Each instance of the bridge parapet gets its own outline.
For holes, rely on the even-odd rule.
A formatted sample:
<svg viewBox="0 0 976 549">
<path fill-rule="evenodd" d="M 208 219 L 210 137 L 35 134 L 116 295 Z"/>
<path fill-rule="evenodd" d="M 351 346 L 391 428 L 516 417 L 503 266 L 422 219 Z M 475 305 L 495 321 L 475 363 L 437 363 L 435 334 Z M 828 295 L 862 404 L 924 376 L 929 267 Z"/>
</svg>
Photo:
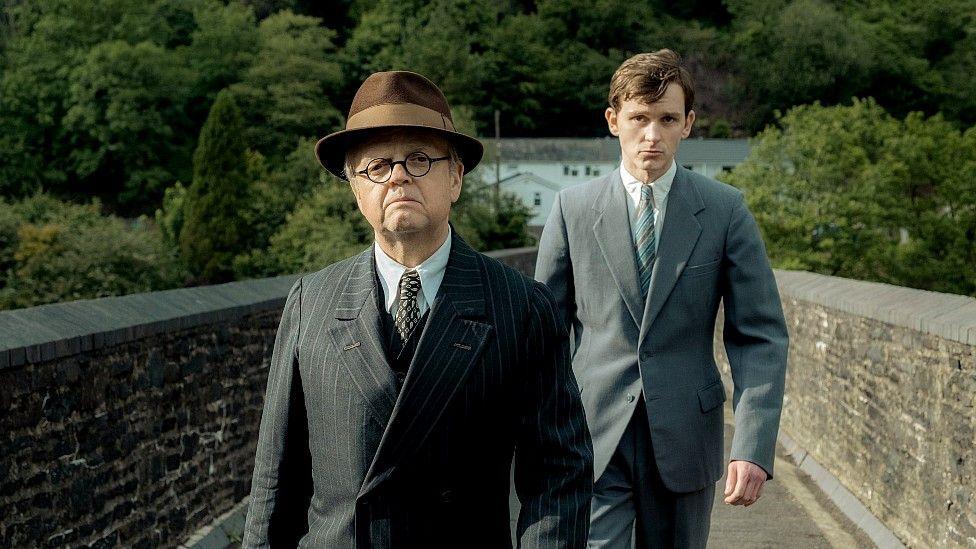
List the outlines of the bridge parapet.
<svg viewBox="0 0 976 549">
<path fill-rule="evenodd" d="M 296 276 L 50 305 L 0 313 L 0 491 L 0 546 L 123 545 L 175 546 L 237 505 L 247 495 L 269 359 L 282 303 Z M 800 272 L 776 271 L 792 340 L 782 429 L 906 543 L 915 546 L 976 546 L 976 299 Z M 528 274 L 532 270 L 536 251 L 529 248 L 491 254 Z"/>
</svg>

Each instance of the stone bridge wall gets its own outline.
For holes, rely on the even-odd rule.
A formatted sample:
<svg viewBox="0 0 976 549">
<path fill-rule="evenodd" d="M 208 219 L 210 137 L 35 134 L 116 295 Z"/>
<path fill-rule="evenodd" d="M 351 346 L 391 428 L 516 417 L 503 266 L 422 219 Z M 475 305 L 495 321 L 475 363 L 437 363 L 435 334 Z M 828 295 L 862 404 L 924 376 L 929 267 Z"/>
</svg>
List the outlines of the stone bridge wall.
<svg viewBox="0 0 976 549">
<path fill-rule="evenodd" d="M 0 537 L 0 547 L 81 545 L 175 546 L 234 506 L 247 495 L 270 353 L 283 300 L 296 277 L 285 277 L 44 306 L 0 313 Z M 976 546 L 976 299 L 796 272 L 777 271 L 792 340 L 783 429 L 907 544 L 913 546 Z M 525 272 L 531 272 L 535 256 L 532 248 L 492 254 Z"/>
</svg>

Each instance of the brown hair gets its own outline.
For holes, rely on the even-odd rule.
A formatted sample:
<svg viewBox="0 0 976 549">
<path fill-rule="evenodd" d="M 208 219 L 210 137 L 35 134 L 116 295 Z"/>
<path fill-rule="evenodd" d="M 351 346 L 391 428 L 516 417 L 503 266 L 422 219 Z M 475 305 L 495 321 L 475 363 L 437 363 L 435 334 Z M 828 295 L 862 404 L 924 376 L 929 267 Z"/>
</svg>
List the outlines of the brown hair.
<svg viewBox="0 0 976 549">
<path fill-rule="evenodd" d="M 669 49 L 663 49 L 650 53 L 642 53 L 632 56 L 621 64 L 612 77 L 607 101 L 613 109 L 619 110 L 622 102 L 631 99 L 637 99 L 645 103 L 652 103 L 660 100 L 671 82 L 678 83 L 684 92 L 685 115 L 692 109 L 694 98 L 694 83 L 688 70 L 682 65 L 680 55 Z"/>
</svg>

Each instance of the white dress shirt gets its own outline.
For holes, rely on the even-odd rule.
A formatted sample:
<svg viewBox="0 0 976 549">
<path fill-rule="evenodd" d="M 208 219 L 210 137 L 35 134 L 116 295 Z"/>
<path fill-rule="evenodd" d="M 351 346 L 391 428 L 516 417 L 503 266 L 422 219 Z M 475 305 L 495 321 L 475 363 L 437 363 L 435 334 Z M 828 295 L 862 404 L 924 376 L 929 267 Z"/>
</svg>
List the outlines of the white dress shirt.
<svg viewBox="0 0 976 549">
<path fill-rule="evenodd" d="M 673 159 L 670 168 L 659 178 L 651 182 L 655 205 L 654 212 L 655 242 L 656 248 L 659 246 L 664 220 L 669 192 L 677 170 L 676 164 Z M 630 198 L 627 202 L 628 213 L 632 230 L 637 220 L 637 209 L 641 196 L 641 187 L 643 183 L 627 171 L 622 162 L 619 170 L 627 193 Z"/>
<path fill-rule="evenodd" d="M 423 316 L 434 301 L 444 276 L 451 249 L 451 228 L 443 244 L 428 258 L 413 269 L 418 272 L 421 283 L 421 293 L 418 297 L 419 315 Z M 378 244 L 374 242 L 376 266 L 382 288 L 385 301 L 386 310 L 395 317 L 399 304 L 399 285 L 401 277 L 408 268 L 397 262 L 386 254 Z"/>
</svg>

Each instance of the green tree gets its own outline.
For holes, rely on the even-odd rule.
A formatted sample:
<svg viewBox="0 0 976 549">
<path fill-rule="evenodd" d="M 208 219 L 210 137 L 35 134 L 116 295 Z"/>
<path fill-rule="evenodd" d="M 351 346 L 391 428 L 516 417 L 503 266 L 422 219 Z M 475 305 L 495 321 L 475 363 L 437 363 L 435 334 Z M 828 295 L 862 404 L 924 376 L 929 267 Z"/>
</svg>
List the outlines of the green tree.
<svg viewBox="0 0 976 549">
<path fill-rule="evenodd" d="M 146 211 L 159 202 L 166 184 L 180 175 L 179 170 L 186 164 L 192 140 L 184 131 L 190 124 L 183 116 L 191 73 L 183 68 L 174 54 L 155 44 L 144 42 L 132 45 L 123 41 L 107 41 L 94 46 L 70 75 L 68 102 L 71 106 L 63 118 L 63 129 L 72 137 L 73 147 L 67 152 L 68 168 L 78 179 L 99 183 L 96 188 L 85 188 L 85 194 L 98 194 L 131 212 Z"/>
<path fill-rule="evenodd" d="M 241 81 L 231 87 L 245 115 L 249 144 L 264 155 L 277 161 L 292 151 L 302 137 L 328 131 L 340 124 L 341 114 L 330 103 L 338 90 L 342 79 L 339 62 L 333 59 L 335 48 L 332 42 L 336 32 L 321 26 L 321 20 L 284 11 L 272 15 L 259 24 L 260 47 L 253 63 L 245 72 Z"/>
<path fill-rule="evenodd" d="M 190 43 L 178 48 L 178 52 L 195 74 L 191 95 L 195 99 L 189 107 L 190 115 L 205 118 L 207 108 L 212 105 L 218 92 L 241 80 L 243 74 L 252 64 L 260 46 L 260 40 L 254 15 L 250 9 L 243 5 L 235 2 L 225 4 L 212 0 L 201 2 L 193 2 L 193 17 L 194 27 L 188 37 Z"/>
<path fill-rule="evenodd" d="M 818 104 L 793 108 L 759 136 L 748 159 L 724 178 L 742 189 L 763 231 L 775 266 L 976 296 L 976 276 L 971 268 L 976 258 L 976 128 L 963 133 L 939 116 L 927 118 L 916 112 L 901 120 L 893 117 L 871 99 L 844 106 L 823 107 Z"/>
<path fill-rule="evenodd" d="M 243 119 L 230 91 L 226 91 L 219 94 L 202 129 L 193 160 L 193 181 L 185 200 L 184 222 L 179 236 L 181 256 L 199 282 L 210 283 L 232 280 L 232 259 L 246 249 L 248 234 L 242 215 L 245 210 L 248 191 L 246 146 L 243 135 Z"/>
<path fill-rule="evenodd" d="M 348 184 L 330 177 L 329 181 L 319 186 L 288 215 L 286 223 L 271 237 L 269 247 L 263 250 L 253 250 L 236 261 L 239 274 L 243 276 L 268 276 L 319 270 L 330 264 L 360 252 L 373 242 L 373 231 L 357 208 L 355 197 Z"/>
<path fill-rule="evenodd" d="M 870 46 L 867 27 L 854 18 L 849 17 L 824 0 L 796 0 L 775 11 L 769 6 L 749 6 L 749 18 L 737 19 L 737 30 L 732 43 L 740 53 L 737 65 L 743 76 L 738 97 L 756 96 L 756 105 L 750 120 L 752 127 L 757 128 L 769 121 L 775 110 L 815 101 L 831 104 L 847 100 L 865 89 L 868 83 L 868 76 L 875 59 Z"/>
</svg>

